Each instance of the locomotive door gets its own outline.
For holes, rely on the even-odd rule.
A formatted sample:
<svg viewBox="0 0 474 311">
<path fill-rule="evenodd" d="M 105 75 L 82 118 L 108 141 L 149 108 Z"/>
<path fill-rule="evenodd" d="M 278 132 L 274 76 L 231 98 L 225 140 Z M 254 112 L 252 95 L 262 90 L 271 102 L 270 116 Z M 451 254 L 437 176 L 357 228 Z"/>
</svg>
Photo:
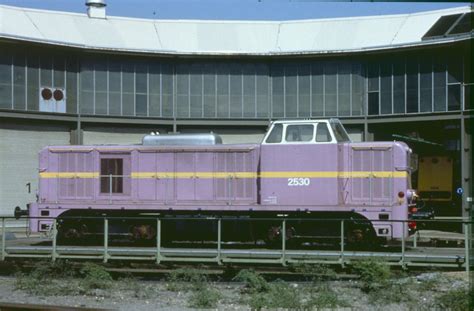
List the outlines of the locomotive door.
<svg viewBox="0 0 474 311">
<path fill-rule="evenodd" d="M 176 197 L 177 201 L 193 201 L 195 198 L 195 180 L 196 174 L 194 157 L 194 153 L 188 152 L 190 153 L 175 153 L 176 176 L 175 180 L 176 190 Z"/>
<path fill-rule="evenodd" d="M 351 203 L 355 204 L 372 205 L 390 205 L 392 198 L 393 178 L 390 177 L 390 173 L 393 173 L 393 155 L 391 146 L 383 147 L 352 146 L 351 155 L 351 171 L 354 176 L 351 179 Z"/>
<path fill-rule="evenodd" d="M 179 202 L 193 202 L 197 201 L 204 202 L 211 202 L 213 198 L 213 179 L 211 178 L 213 170 L 213 164 L 214 154 L 210 152 L 206 152 L 197 150 L 188 150 L 188 152 L 179 152 L 175 153 L 175 175 L 176 173 L 175 184 L 176 200 Z"/>
<path fill-rule="evenodd" d="M 176 202 L 176 186 L 174 173 L 175 171 L 175 153 L 169 152 L 164 153 L 157 153 L 156 174 L 157 172 L 156 189 L 156 199 L 166 204 L 170 204 Z"/>
<path fill-rule="evenodd" d="M 165 204 L 175 202 L 174 160 L 174 152 L 164 152 L 146 151 L 142 150 L 138 152 L 138 157 L 137 166 L 134 170 L 138 176 L 134 180 L 137 184 L 136 188 L 138 193 L 138 198 L 143 201 L 157 201 Z"/>
<path fill-rule="evenodd" d="M 93 155 L 92 150 L 80 150 L 82 151 L 68 152 L 64 152 L 52 153 L 57 155 L 58 170 L 59 172 L 68 173 L 71 175 L 64 178 L 57 178 L 56 181 L 58 185 L 56 188 L 58 192 L 57 195 L 59 199 L 66 200 L 70 199 L 74 200 L 79 198 L 84 199 L 92 199 L 94 195 L 94 179 L 89 176 L 94 173 L 93 160 Z"/>
</svg>

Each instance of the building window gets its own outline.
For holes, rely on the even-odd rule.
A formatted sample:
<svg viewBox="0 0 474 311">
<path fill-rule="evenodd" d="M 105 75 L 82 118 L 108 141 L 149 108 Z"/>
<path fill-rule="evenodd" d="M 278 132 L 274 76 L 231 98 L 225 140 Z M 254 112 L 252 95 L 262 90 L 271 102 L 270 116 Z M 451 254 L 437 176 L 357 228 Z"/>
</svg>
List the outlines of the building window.
<svg viewBox="0 0 474 311">
<path fill-rule="evenodd" d="M 406 108 L 407 113 L 411 113 L 418 112 L 419 97 L 418 80 L 419 82 L 418 71 L 418 63 L 414 61 L 407 63 L 407 75 L 406 79 L 407 83 L 407 110 Z"/>
<path fill-rule="evenodd" d="M 368 115 L 378 115 L 379 113 L 379 64 L 369 64 L 368 71 Z"/>
<path fill-rule="evenodd" d="M 379 92 L 369 92 L 368 95 L 368 114 L 371 115 L 378 115 L 379 113 Z"/>
<path fill-rule="evenodd" d="M 380 72 L 380 104 L 381 114 L 392 114 L 392 64 L 385 63 L 381 65 Z"/>
<path fill-rule="evenodd" d="M 405 113 L 405 65 L 404 61 L 396 61 L 393 66 L 393 107 L 394 113 Z"/>
<path fill-rule="evenodd" d="M 101 193 L 123 193 L 123 159 L 101 159 L 101 178 L 100 176 L 101 184 Z"/>
<path fill-rule="evenodd" d="M 452 84 L 448 85 L 448 111 L 459 110 L 460 110 L 461 106 L 461 93 L 460 84 Z"/>
</svg>

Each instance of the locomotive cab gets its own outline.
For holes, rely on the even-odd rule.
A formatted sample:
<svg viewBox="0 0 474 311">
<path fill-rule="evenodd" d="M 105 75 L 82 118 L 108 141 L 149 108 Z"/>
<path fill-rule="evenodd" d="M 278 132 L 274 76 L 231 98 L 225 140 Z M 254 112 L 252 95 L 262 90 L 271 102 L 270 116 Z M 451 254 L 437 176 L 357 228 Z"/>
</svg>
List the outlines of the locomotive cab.
<svg viewBox="0 0 474 311">
<path fill-rule="evenodd" d="M 316 217 L 325 219 L 329 217 L 359 219 L 372 222 L 370 228 L 371 234 L 387 239 L 399 238 L 408 234 L 407 226 L 392 221 L 406 221 L 412 212 L 412 196 L 404 194 L 410 194 L 410 168 L 407 164 L 411 150 L 403 142 L 367 142 L 353 143 L 338 118 L 329 120 L 317 120 L 279 121 L 273 122 L 261 145 L 260 165 L 261 169 L 261 185 L 260 194 L 261 204 L 296 211 L 306 211 Z M 410 230 L 415 224 L 409 223 Z"/>
<path fill-rule="evenodd" d="M 343 142 L 351 142 L 350 138 L 341 123 L 338 119 L 332 119 L 328 120 L 309 120 L 287 121 L 277 121 L 273 122 L 263 140 L 262 145 L 269 144 L 323 144 Z"/>
</svg>

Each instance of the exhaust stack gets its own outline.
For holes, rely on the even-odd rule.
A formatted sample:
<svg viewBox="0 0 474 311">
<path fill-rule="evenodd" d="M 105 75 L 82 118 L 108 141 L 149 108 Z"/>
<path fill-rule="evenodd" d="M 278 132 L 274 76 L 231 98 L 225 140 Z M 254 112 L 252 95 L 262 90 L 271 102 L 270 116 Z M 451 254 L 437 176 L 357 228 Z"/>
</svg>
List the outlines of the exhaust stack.
<svg viewBox="0 0 474 311">
<path fill-rule="evenodd" d="M 86 3 L 87 9 L 87 13 L 89 17 L 90 18 L 94 18 L 105 19 L 106 17 L 106 8 L 105 10 L 106 5 L 105 0 L 86 0 L 85 5 Z"/>
</svg>

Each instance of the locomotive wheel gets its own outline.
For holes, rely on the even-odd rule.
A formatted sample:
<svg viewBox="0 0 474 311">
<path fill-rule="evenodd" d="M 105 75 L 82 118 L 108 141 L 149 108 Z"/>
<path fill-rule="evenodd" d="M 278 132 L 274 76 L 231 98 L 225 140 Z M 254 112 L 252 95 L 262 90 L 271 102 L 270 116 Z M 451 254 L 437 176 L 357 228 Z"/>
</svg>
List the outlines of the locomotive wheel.
<svg viewBox="0 0 474 311">
<path fill-rule="evenodd" d="M 140 224 L 136 224 L 138 225 L 134 225 L 130 228 L 130 232 L 133 240 L 137 241 L 141 241 L 145 240 L 148 241 L 154 239 L 156 236 L 156 232 L 154 228 L 150 225 Z"/>
<path fill-rule="evenodd" d="M 63 223 L 58 226 L 58 230 L 57 237 L 58 243 L 63 244 L 80 243 L 84 242 L 84 238 L 88 231 L 87 225 L 83 223 Z"/>
<path fill-rule="evenodd" d="M 282 228 L 279 226 L 271 226 L 267 231 L 267 233 L 265 241 L 267 245 L 274 247 L 279 247 L 281 244 L 282 240 L 281 236 L 281 232 Z M 285 240 L 287 243 L 292 241 L 292 239 L 295 235 L 296 231 L 294 227 L 291 226 L 286 228 Z"/>
<path fill-rule="evenodd" d="M 347 239 L 348 243 L 353 244 L 359 244 L 363 242 L 365 238 L 364 231 L 363 229 L 359 228 L 353 228 L 349 233 Z"/>
<path fill-rule="evenodd" d="M 376 238 L 373 231 L 371 227 L 362 225 L 350 227 L 346 236 L 347 245 L 349 249 L 366 250 L 375 250 L 376 246 Z"/>
</svg>

